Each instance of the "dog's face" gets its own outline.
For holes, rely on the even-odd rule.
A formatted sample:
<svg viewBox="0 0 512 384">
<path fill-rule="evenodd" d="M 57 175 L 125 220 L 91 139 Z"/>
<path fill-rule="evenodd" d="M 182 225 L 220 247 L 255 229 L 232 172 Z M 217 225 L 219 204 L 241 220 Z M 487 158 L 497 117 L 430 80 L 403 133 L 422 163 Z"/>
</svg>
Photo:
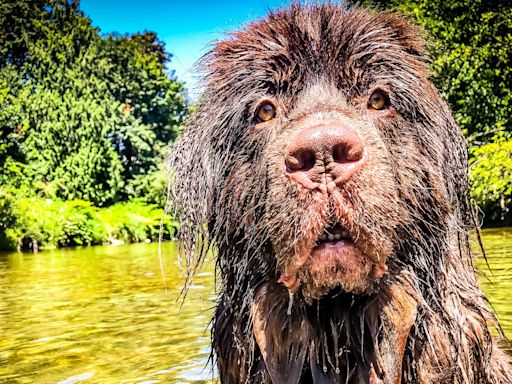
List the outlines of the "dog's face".
<svg viewBox="0 0 512 384">
<path fill-rule="evenodd" d="M 421 58 L 423 44 L 417 30 L 399 17 L 360 10 L 348 10 L 333 4 L 305 7 L 293 6 L 288 10 L 277 12 L 218 43 L 204 61 L 206 73 L 205 90 L 197 112 L 184 135 L 175 147 L 174 164 L 177 174 L 175 201 L 183 222 L 182 233 L 184 240 L 193 243 L 202 224 L 208 221 L 209 237 L 229 255 L 228 265 L 241 265 L 257 257 L 267 279 L 277 279 L 292 292 L 301 291 L 307 302 L 317 299 L 335 287 L 356 294 L 366 294 L 375 290 L 394 263 L 408 263 L 407 256 L 399 254 L 407 240 L 427 241 L 428 234 L 445 223 L 458 196 L 457 188 L 466 182 L 463 174 L 446 173 L 446 169 L 463 169 L 464 159 L 463 143 L 447 107 L 428 80 L 426 68 Z"/>
</svg>

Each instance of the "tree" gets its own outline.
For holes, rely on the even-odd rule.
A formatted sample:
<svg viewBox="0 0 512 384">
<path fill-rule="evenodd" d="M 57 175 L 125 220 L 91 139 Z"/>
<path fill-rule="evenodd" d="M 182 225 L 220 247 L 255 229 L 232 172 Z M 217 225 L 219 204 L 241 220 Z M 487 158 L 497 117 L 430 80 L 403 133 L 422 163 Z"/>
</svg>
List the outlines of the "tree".
<svg viewBox="0 0 512 384">
<path fill-rule="evenodd" d="M 151 31 L 139 34 L 122 36 L 112 35 L 102 40 L 102 53 L 117 70 L 107 74 L 109 90 L 115 99 L 123 102 L 125 113 L 130 114 L 140 121 L 141 125 L 137 131 L 133 126 L 127 130 L 118 130 L 115 142 L 116 148 L 124 164 L 123 179 L 127 181 L 127 187 L 126 194 L 133 195 L 138 188 L 134 186 L 142 184 L 140 178 L 146 179 L 150 178 L 152 183 L 160 178 L 156 175 L 165 156 L 168 145 L 174 140 L 187 111 L 183 86 L 169 77 L 166 72 L 165 66 L 169 61 L 171 56 L 165 52 L 164 46 Z"/>
<path fill-rule="evenodd" d="M 471 147 L 471 167 L 470 180 L 472 184 L 472 195 L 479 204 L 481 209 L 486 213 L 485 222 L 495 224 L 500 223 L 510 225 L 512 221 L 511 219 L 512 197 L 512 140 L 499 140 L 480 146 L 475 146 Z"/>
<path fill-rule="evenodd" d="M 28 50 L 27 46 L 27 42 L 33 40 L 37 32 L 37 27 L 33 24 L 33 20 L 41 17 L 45 12 L 44 8 L 46 4 L 44 0 L 21 1 L 13 0 L 0 1 L 0 66 L 11 64 L 20 64 L 24 62 Z"/>
<path fill-rule="evenodd" d="M 0 170 L 0 179 L 15 186 L 29 185 L 33 192 L 69 199 L 84 199 L 99 205 L 107 205 L 133 196 L 137 177 L 147 177 L 158 171 L 158 162 L 163 155 L 165 146 L 174 138 L 186 112 L 183 86 L 166 75 L 165 66 L 170 58 L 154 33 L 149 32 L 133 35 L 100 37 L 99 31 L 91 26 L 91 21 L 81 12 L 78 1 L 52 0 L 32 2 L 28 0 L 14 0 L 0 6 L 0 23 L 9 27 L 2 33 L 6 40 L 0 41 Z"/>
<path fill-rule="evenodd" d="M 58 196 L 66 199 L 81 198 L 100 205 L 114 201 L 122 186 L 120 161 L 110 141 L 114 121 L 118 121 L 120 106 L 100 92 L 105 89 L 104 80 L 95 75 L 95 70 L 101 63 L 96 59 L 99 40 L 98 31 L 91 27 L 90 22 L 80 11 L 77 3 L 55 1 L 46 6 L 42 14 L 38 12 L 32 22 L 34 33 L 24 37 L 26 50 L 25 59 L 17 65 L 22 76 L 21 86 L 10 94 L 21 113 L 16 124 L 25 134 L 18 146 L 26 163 L 24 175 L 38 189 L 54 192 Z"/>
</svg>

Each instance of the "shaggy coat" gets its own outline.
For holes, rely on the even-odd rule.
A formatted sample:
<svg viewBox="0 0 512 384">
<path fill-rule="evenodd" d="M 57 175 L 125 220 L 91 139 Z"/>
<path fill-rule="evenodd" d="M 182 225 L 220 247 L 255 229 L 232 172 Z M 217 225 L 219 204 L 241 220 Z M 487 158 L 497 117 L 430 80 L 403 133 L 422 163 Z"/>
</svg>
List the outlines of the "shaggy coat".
<svg viewBox="0 0 512 384">
<path fill-rule="evenodd" d="M 466 143 L 447 106 L 428 79 L 428 69 L 423 59 L 424 45 L 421 32 L 401 17 L 333 4 L 295 5 L 279 10 L 216 43 L 202 61 L 205 74 L 203 95 L 181 138 L 175 143 L 171 160 L 171 208 L 181 222 L 180 239 L 187 262 L 189 282 L 209 249 L 215 251 L 219 291 L 211 335 L 221 383 L 512 383 L 509 360 L 490 335 L 489 327 L 496 324 L 476 279 L 469 239 L 473 216 L 469 202 Z M 309 128 L 341 125 L 358 136 L 354 139 L 364 147 L 364 164 L 351 177 L 335 183 L 323 161 L 306 169 L 309 184 L 295 181 L 286 159 L 291 144 Z M 312 257 L 325 230 L 335 225 L 345 231 L 359 265 L 335 258 L 324 265 Z M 375 97 L 383 104 L 372 104 Z"/>
</svg>

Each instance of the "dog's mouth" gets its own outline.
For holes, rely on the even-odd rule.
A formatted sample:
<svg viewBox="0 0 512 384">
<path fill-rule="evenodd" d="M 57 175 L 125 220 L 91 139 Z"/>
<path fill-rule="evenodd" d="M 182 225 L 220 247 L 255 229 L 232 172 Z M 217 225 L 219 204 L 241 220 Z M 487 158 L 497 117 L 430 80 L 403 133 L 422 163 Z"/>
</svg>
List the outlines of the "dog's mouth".
<svg viewBox="0 0 512 384">
<path fill-rule="evenodd" d="M 294 293 L 301 289 L 304 296 L 308 301 L 318 298 L 334 288 L 341 287 L 344 291 L 359 294 L 369 293 L 375 289 L 377 283 L 388 270 L 384 260 L 377 262 L 360 250 L 360 244 L 356 244 L 349 230 L 340 223 L 333 223 L 327 225 L 308 253 L 307 257 L 303 257 L 295 271 L 281 274 L 279 280 L 290 292 Z"/>
<path fill-rule="evenodd" d="M 315 248 L 321 246 L 325 244 L 333 244 L 341 241 L 353 243 L 348 230 L 344 228 L 341 224 L 337 223 L 335 224 L 331 224 L 327 226 L 322 234 L 320 235 Z"/>
<path fill-rule="evenodd" d="M 343 269 L 345 272 L 350 269 L 351 265 L 360 263 L 364 256 L 355 245 L 350 235 L 349 231 L 340 224 L 336 223 L 327 226 L 324 231 L 319 237 L 311 252 L 311 258 L 305 263 L 304 268 L 316 270 L 321 269 Z"/>
</svg>

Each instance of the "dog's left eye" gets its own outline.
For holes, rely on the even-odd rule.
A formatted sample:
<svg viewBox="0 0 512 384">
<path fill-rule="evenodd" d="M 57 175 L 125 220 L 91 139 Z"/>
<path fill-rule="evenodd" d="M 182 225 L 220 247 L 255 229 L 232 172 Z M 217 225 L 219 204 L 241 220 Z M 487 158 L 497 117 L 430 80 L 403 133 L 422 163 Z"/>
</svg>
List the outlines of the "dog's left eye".
<svg viewBox="0 0 512 384">
<path fill-rule="evenodd" d="M 271 102 L 267 101 L 265 101 L 258 106 L 256 113 L 256 117 L 259 123 L 260 122 L 265 122 L 275 118 L 276 114 L 276 107 Z"/>
<path fill-rule="evenodd" d="M 389 103 L 389 99 L 387 94 L 383 91 L 381 90 L 375 90 L 371 95 L 369 99 L 368 100 L 368 108 L 370 108 L 376 110 L 381 110 L 387 107 Z"/>
</svg>

